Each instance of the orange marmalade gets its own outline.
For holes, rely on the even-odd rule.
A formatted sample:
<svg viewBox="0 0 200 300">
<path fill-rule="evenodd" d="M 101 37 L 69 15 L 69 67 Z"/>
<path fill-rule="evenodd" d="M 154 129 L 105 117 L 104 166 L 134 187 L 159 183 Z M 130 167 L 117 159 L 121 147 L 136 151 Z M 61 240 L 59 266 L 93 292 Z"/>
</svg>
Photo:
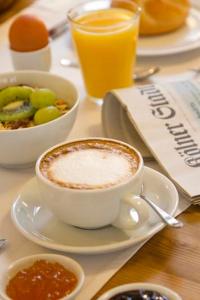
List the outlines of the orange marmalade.
<svg viewBox="0 0 200 300">
<path fill-rule="evenodd" d="M 55 262 L 51 262 L 44 260 L 37 260 L 33 265 L 18 272 L 9 282 L 6 288 L 6 292 L 9 297 L 13 300 L 55 300 L 60 299 L 71 293 L 75 288 L 77 284 L 77 278 L 73 273 L 66 269 L 60 264 Z"/>
</svg>

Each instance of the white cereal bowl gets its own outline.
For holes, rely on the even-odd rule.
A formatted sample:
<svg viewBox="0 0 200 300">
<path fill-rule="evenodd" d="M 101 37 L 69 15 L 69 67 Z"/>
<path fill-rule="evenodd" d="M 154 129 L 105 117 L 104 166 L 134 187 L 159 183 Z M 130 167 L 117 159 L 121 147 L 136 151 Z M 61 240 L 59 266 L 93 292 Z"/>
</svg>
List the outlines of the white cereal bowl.
<svg viewBox="0 0 200 300">
<path fill-rule="evenodd" d="M 18 71 L 14 72 L 0 74 L 0 89 L 9 86 L 13 86 L 22 84 L 41 88 L 49 88 L 53 90 L 59 98 L 66 100 L 69 104 L 71 108 L 67 113 L 56 119 L 47 123 L 28 128 L 17 129 L 13 130 L 0 130 L 0 165 L 6 167 L 25 167 L 33 164 L 44 151 L 50 147 L 65 140 L 73 126 L 77 113 L 79 102 L 79 97 L 78 92 L 73 83 L 66 79 L 59 76 L 47 72 L 35 71 Z"/>
<path fill-rule="evenodd" d="M 170 289 L 160 285 L 148 283 L 130 283 L 132 284 L 127 284 L 116 287 L 106 292 L 97 299 L 98 300 L 109 300 L 116 295 L 126 291 L 128 291 L 140 289 L 149 290 L 158 292 L 162 295 L 166 297 L 167 297 L 168 300 L 182 300 L 182 298 L 176 293 Z"/>
<path fill-rule="evenodd" d="M 18 260 L 12 263 L 9 267 L 7 271 L 2 277 L 0 283 L 0 299 L 5 300 L 12 300 L 6 294 L 6 287 L 9 281 L 12 277 L 16 275 L 17 272 L 23 269 L 31 266 L 35 262 L 39 260 L 45 260 L 49 262 L 56 262 L 60 264 L 65 268 L 73 273 L 76 277 L 78 281 L 76 286 L 74 290 L 68 295 L 60 299 L 61 300 L 70 300 L 75 299 L 76 295 L 77 296 L 81 289 L 84 283 L 85 277 L 84 272 L 82 268 L 79 263 L 72 259 L 63 255 L 49 254 L 38 254 L 36 255 L 28 256 Z"/>
</svg>

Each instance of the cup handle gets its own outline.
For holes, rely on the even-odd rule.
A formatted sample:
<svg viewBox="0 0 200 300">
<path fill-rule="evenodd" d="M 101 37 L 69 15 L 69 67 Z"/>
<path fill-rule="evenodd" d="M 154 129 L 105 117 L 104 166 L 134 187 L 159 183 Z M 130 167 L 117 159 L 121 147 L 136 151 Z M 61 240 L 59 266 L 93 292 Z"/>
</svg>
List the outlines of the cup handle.
<svg viewBox="0 0 200 300">
<path fill-rule="evenodd" d="M 126 197 L 121 200 L 121 205 L 120 209 L 119 214 L 112 224 L 114 226 L 120 229 L 130 230 L 131 229 L 135 229 L 139 227 L 144 224 L 147 220 L 149 216 L 149 212 L 147 204 L 141 199 L 137 196 L 131 195 L 127 195 Z"/>
</svg>

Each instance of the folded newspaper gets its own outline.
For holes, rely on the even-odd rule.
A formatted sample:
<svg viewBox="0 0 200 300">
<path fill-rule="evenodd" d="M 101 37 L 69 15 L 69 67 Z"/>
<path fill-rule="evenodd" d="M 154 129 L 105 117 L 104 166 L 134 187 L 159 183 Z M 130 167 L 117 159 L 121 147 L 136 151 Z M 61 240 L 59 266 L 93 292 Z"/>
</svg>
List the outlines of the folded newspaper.
<svg viewBox="0 0 200 300">
<path fill-rule="evenodd" d="M 189 80 L 171 83 L 146 85 L 139 87 L 133 87 L 124 89 L 114 90 L 105 96 L 102 112 L 102 121 L 106 136 L 119 139 L 129 143 L 136 147 L 142 154 L 145 159 L 149 159 L 153 156 L 163 168 L 168 175 L 176 184 L 191 200 L 192 204 L 200 204 L 200 82 Z"/>
</svg>

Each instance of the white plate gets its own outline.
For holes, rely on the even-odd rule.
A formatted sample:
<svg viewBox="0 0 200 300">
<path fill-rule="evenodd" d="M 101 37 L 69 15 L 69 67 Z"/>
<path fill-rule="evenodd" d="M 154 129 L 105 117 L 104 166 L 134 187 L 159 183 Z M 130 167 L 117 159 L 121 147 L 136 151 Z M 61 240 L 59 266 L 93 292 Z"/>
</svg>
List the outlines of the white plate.
<svg viewBox="0 0 200 300">
<path fill-rule="evenodd" d="M 175 54 L 188 51 L 193 50 L 200 47 L 200 11 L 195 8 L 191 9 L 185 25 L 176 31 L 166 34 L 149 37 L 140 37 L 139 42 L 137 56 L 157 56 Z"/>
<path fill-rule="evenodd" d="M 40 245 L 48 248 L 67 252 L 85 254 L 93 254 L 110 252 L 122 249 L 139 243 L 150 237 L 158 231 L 164 226 L 157 215 L 149 209 L 150 215 L 149 219 L 144 226 L 134 230 L 122 231 L 111 226 L 106 227 L 101 229 L 89 230 L 80 229 L 60 222 L 43 204 L 39 193 L 36 178 L 32 178 L 28 183 L 26 183 L 13 205 L 11 211 L 12 219 L 18 230 L 26 237 L 30 240 Z M 174 214 L 178 204 L 178 194 L 176 188 L 170 180 L 160 173 L 149 168 L 145 167 L 144 178 L 145 192 L 147 196 L 157 204 L 168 212 Z"/>
</svg>

